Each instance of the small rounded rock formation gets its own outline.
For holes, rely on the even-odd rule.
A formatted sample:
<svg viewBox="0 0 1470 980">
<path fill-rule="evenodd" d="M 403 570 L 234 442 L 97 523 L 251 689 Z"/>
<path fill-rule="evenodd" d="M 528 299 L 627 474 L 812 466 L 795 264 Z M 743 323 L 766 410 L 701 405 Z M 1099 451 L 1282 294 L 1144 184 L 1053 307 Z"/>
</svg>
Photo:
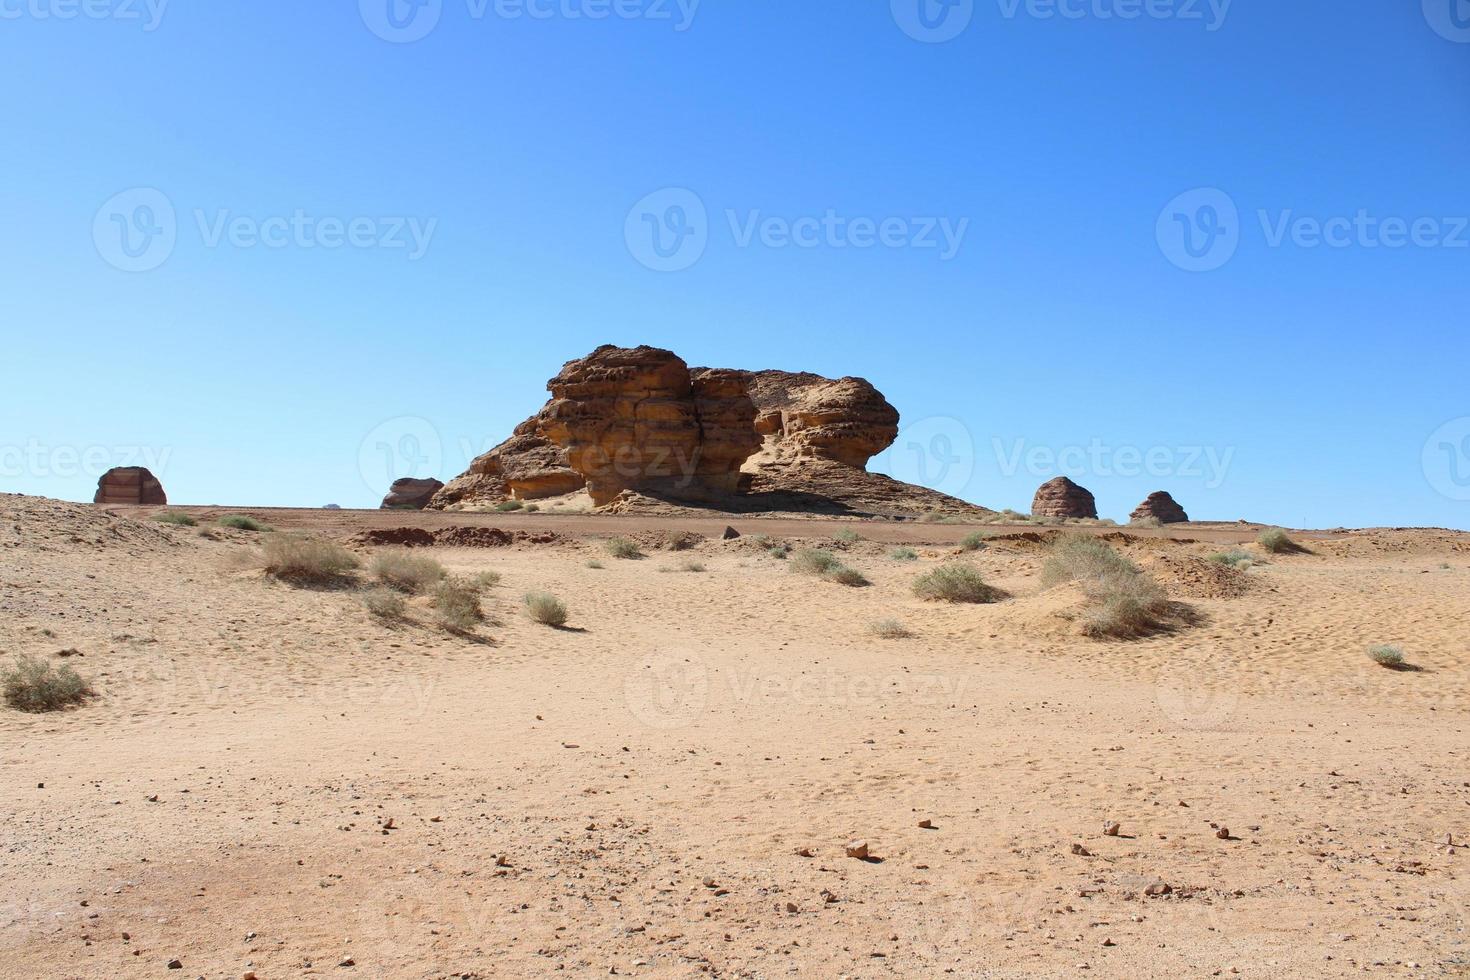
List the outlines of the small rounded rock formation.
<svg viewBox="0 0 1470 980">
<path fill-rule="evenodd" d="M 389 510 L 422 510 L 426 508 L 436 493 L 445 485 L 437 479 L 425 479 L 403 478 L 394 482 L 389 492 L 383 500 L 380 509 Z"/>
<path fill-rule="evenodd" d="M 146 467 L 122 467 L 109 470 L 99 481 L 93 503 L 100 504 L 131 504 L 155 506 L 167 505 L 167 498 L 161 483 Z"/>
<path fill-rule="evenodd" d="M 1156 519 L 1163 524 L 1184 523 L 1189 521 L 1188 515 L 1169 493 L 1164 491 L 1157 491 L 1152 494 L 1131 513 L 1130 518 L 1134 522 Z"/>
<path fill-rule="evenodd" d="M 1032 516 L 1068 519 L 1097 519 L 1098 515 L 1094 494 L 1062 475 L 1045 483 L 1037 490 L 1032 507 Z"/>
</svg>

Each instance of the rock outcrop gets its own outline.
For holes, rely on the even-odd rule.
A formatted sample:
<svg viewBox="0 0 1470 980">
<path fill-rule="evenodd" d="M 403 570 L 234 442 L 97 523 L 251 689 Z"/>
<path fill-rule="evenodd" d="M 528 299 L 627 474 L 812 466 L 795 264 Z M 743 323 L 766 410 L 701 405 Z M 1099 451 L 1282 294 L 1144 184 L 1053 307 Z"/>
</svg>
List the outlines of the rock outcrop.
<svg viewBox="0 0 1470 980">
<path fill-rule="evenodd" d="M 1032 507 L 1032 516 L 1068 519 L 1096 519 L 1098 515 L 1094 494 L 1063 476 L 1049 481 L 1039 488 L 1035 496 Z"/>
<path fill-rule="evenodd" d="M 439 510 L 487 507 L 508 499 L 542 499 L 585 490 L 594 505 L 618 511 L 681 504 L 745 511 L 869 512 L 899 516 L 926 513 L 988 513 L 961 500 L 865 471 L 870 459 L 894 443 L 900 415 L 869 382 L 856 378 L 830 379 L 813 374 L 689 367 L 672 352 L 649 347 L 623 348 L 604 346 L 585 358 L 568 362 L 548 384 L 552 398 L 539 413 L 518 426 L 509 440 L 474 461 L 469 470 L 436 494 L 430 506 Z"/>
<path fill-rule="evenodd" d="M 130 504 L 162 506 L 167 504 L 167 498 L 161 483 L 146 467 L 123 467 L 110 470 L 100 479 L 93 502 L 99 504 Z"/>
<path fill-rule="evenodd" d="M 426 508 L 436 493 L 445 487 L 443 483 L 436 479 L 425 479 L 403 478 L 394 482 L 389 492 L 383 500 L 380 509 L 389 510 L 422 510 Z"/>
<path fill-rule="evenodd" d="M 1131 513 L 1130 520 L 1141 521 L 1156 519 L 1162 524 L 1184 523 L 1189 521 L 1188 515 L 1167 491 L 1159 491 L 1153 493 Z"/>
</svg>

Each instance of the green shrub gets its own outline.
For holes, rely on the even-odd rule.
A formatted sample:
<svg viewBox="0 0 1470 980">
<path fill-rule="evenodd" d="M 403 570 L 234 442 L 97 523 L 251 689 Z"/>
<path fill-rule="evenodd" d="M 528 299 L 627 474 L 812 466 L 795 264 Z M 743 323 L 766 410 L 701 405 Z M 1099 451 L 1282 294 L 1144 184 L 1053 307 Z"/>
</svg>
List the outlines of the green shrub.
<svg viewBox="0 0 1470 980">
<path fill-rule="evenodd" d="M 540 506 L 536 504 L 527 504 L 524 508 L 525 513 L 534 513 L 540 511 Z"/>
<path fill-rule="evenodd" d="M 911 637 L 912 633 L 900 620 L 888 618 L 874 622 L 869 627 L 869 631 L 872 635 L 884 639 L 899 639 Z"/>
<path fill-rule="evenodd" d="M 919 557 L 918 553 L 912 548 L 908 547 L 900 547 L 894 549 L 889 553 L 889 557 L 894 560 L 899 561 L 910 562 L 917 561 Z"/>
<path fill-rule="evenodd" d="M 533 620 L 544 625 L 558 628 L 565 625 L 569 617 L 568 609 L 562 601 L 553 595 L 542 592 L 533 592 L 525 595 L 524 602 L 529 614 Z"/>
<path fill-rule="evenodd" d="M 828 574 L 841 566 L 841 562 L 830 552 L 823 550 L 806 548 L 797 551 L 792 555 L 790 563 L 790 571 L 801 574 L 822 575 Z"/>
<path fill-rule="evenodd" d="M 1301 552 L 1303 550 L 1283 529 L 1268 529 L 1259 535 L 1257 542 L 1262 549 L 1273 554 L 1288 554 Z"/>
<path fill-rule="evenodd" d="M 243 515 L 224 515 L 219 518 L 217 523 L 222 526 L 238 530 L 253 532 L 263 532 L 271 530 L 269 526 L 249 516 Z"/>
<path fill-rule="evenodd" d="M 523 501 L 511 499 L 497 503 L 494 507 L 495 512 L 506 513 L 523 510 L 526 506 Z"/>
<path fill-rule="evenodd" d="M 620 560 L 633 560 L 643 557 L 640 547 L 635 541 L 622 537 L 616 537 L 607 541 L 605 546 L 609 555 Z"/>
<path fill-rule="evenodd" d="M 1403 669 L 1407 664 L 1404 652 L 1400 647 L 1389 645 L 1378 645 L 1369 648 L 1369 656 L 1377 664 L 1388 669 Z"/>
<path fill-rule="evenodd" d="M 447 630 L 458 633 L 468 633 L 484 618 L 478 589 L 468 581 L 446 577 L 436 585 L 433 591 L 433 599 L 437 623 Z"/>
<path fill-rule="evenodd" d="M 362 599 L 365 606 L 373 616 L 383 619 L 400 619 L 405 615 L 407 604 L 402 594 L 390 588 L 380 587 L 369 590 L 363 594 Z"/>
<path fill-rule="evenodd" d="M 865 587 L 871 584 L 864 574 L 857 570 L 846 566 L 840 565 L 826 573 L 823 577 L 835 583 L 850 587 Z"/>
<path fill-rule="evenodd" d="M 767 552 L 769 556 L 778 560 L 785 560 L 790 556 L 791 550 L 790 546 L 783 543 L 771 547 Z"/>
<path fill-rule="evenodd" d="M 965 537 L 960 544 L 961 549 L 966 552 L 974 552 L 982 550 L 987 546 L 985 534 L 978 532 L 973 532 Z"/>
<path fill-rule="evenodd" d="M 273 577 L 292 582 L 308 584 L 329 584 L 345 578 L 359 566 L 359 560 L 350 552 L 333 542 L 297 533 L 289 533 L 269 536 L 262 546 L 266 572 Z"/>
<path fill-rule="evenodd" d="M 194 527 L 198 524 L 197 520 L 190 515 L 180 512 L 166 512 L 154 516 L 153 520 L 159 522 L 177 526 Z"/>
<path fill-rule="evenodd" d="M 0 683 L 6 703 L 17 710 L 32 713 L 57 711 L 82 702 L 94 694 L 89 684 L 78 675 L 70 665 L 63 665 L 59 668 L 33 656 L 24 655 L 17 658 L 13 667 L 0 672 Z"/>
<path fill-rule="evenodd" d="M 446 571 L 440 563 L 430 557 L 417 555 L 405 548 L 381 552 L 374 556 L 370 568 L 372 575 L 386 585 L 402 592 L 413 594 L 422 593 L 446 577 Z"/>
<path fill-rule="evenodd" d="M 933 569 L 919 576 L 912 585 L 915 596 L 925 600 L 980 604 L 993 603 L 1006 597 L 1003 591 L 985 583 L 981 572 L 973 566 L 962 563 L 949 563 Z"/>
</svg>

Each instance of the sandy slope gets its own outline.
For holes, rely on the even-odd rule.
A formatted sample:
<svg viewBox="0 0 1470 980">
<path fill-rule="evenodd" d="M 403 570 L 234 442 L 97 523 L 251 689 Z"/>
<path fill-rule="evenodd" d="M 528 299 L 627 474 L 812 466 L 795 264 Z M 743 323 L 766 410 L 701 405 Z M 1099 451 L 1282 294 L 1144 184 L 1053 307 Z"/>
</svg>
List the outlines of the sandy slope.
<svg viewBox="0 0 1470 980">
<path fill-rule="evenodd" d="M 699 545 L 706 573 L 668 572 L 683 554 L 585 567 L 600 547 L 561 517 L 562 544 L 435 552 L 453 571 L 502 571 L 477 643 L 416 623 L 390 629 L 370 619 L 354 594 L 274 585 L 234 560 L 256 536 L 169 527 L 34 498 L 0 497 L 0 652 L 49 655 L 71 647 L 103 697 L 73 713 L 33 717 L 0 708 L 0 977 L 542 976 L 552 972 L 657 976 L 934 976 L 1159 975 L 1332 976 L 1388 971 L 1427 976 L 1470 974 L 1470 851 L 1441 846 L 1446 834 L 1469 842 L 1470 536 L 1437 531 L 1334 535 L 1223 584 L 1193 562 L 1242 530 L 1180 529 L 1126 545 L 1203 618 L 1200 627 L 1134 643 L 1093 643 L 1072 633 L 1067 590 L 1039 591 L 1042 544 L 1002 541 L 973 559 L 1016 598 L 988 608 L 925 605 L 907 591 L 916 573 L 949 557 L 961 529 L 923 525 L 868 525 L 848 556 L 875 584 L 854 590 L 794 575 L 749 540 Z M 550 588 L 572 604 L 574 631 L 549 631 L 526 620 L 517 600 L 527 588 Z M 1402 642 L 1422 672 L 1382 671 L 1363 655 L 1374 641 Z M 319 518 L 339 537 L 385 518 L 344 512 Z M 865 627 L 887 615 L 904 620 L 914 639 L 879 641 Z M 762 526 L 818 538 L 847 523 Z M 664 528 L 585 518 L 585 533 Z M 842 845 L 861 836 L 882 862 L 848 860 Z M 918 564 L 888 558 L 889 541 L 915 542 Z M 1121 821 L 1122 837 L 1102 836 L 1104 818 Z"/>
</svg>

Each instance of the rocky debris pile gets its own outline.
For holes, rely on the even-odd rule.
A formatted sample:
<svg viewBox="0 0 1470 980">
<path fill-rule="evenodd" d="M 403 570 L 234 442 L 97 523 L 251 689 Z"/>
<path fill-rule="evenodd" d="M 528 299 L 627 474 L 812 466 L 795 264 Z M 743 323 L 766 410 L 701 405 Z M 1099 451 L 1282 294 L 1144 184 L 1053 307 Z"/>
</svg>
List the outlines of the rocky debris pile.
<svg viewBox="0 0 1470 980">
<path fill-rule="evenodd" d="M 829 379 L 814 374 L 690 367 L 667 349 L 601 347 L 585 358 L 569 362 L 547 385 L 553 397 L 538 414 L 519 425 L 510 439 L 473 462 L 469 470 L 437 493 L 429 506 L 435 509 L 485 509 L 509 499 L 536 500 L 586 490 L 594 505 L 609 512 L 629 512 L 685 503 L 737 511 L 860 512 L 897 515 L 944 514 L 984 515 L 987 511 L 943 494 L 865 471 L 869 460 L 895 442 L 900 415 L 869 382 L 856 378 Z"/>
<path fill-rule="evenodd" d="M 425 479 L 403 478 L 394 482 L 389 492 L 383 500 L 380 509 L 389 510 L 422 510 L 426 508 L 436 493 L 445 487 L 443 483 L 436 479 Z"/>
<path fill-rule="evenodd" d="M 109 470 L 99 481 L 94 500 L 96 504 L 163 506 L 167 504 L 167 497 L 160 481 L 146 467 L 122 467 Z"/>
<path fill-rule="evenodd" d="M 1153 493 L 1132 512 L 1130 519 L 1137 522 L 1156 518 L 1161 524 L 1184 523 L 1189 521 L 1188 515 L 1169 493 L 1164 491 L 1158 491 Z"/>
<path fill-rule="evenodd" d="M 493 527 L 451 526 L 432 530 L 408 527 L 372 529 L 360 532 L 350 539 L 351 544 L 367 547 L 395 546 L 400 547 L 436 547 L 497 548 L 523 544 L 555 544 L 562 540 L 559 534 L 549 531 L 509 531 Z"/>
<path fill-rule="evenodd" d="M 1094 494 L 1062 475 L 1045 483 L 1036 491 L 1031 511 L 1033 516 L 1069 519 L 1098 519 L 1098 514 Z"/>
</svg>

